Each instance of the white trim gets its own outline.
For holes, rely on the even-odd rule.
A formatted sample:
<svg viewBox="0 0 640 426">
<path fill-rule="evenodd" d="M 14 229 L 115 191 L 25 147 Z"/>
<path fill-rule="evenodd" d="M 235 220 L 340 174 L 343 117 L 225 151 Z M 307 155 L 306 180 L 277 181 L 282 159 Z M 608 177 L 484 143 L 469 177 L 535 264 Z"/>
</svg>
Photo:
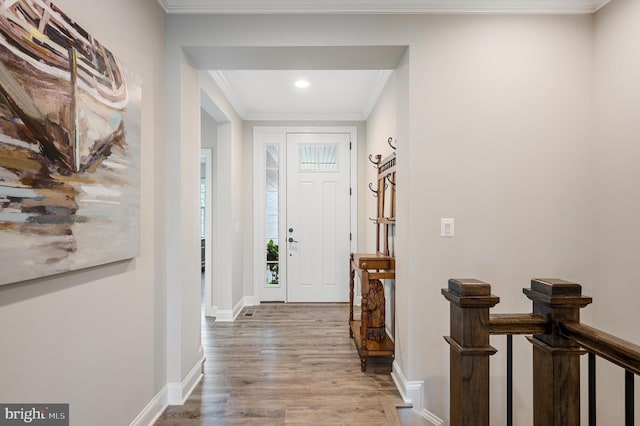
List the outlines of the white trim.
<svg viewBox="0 0 640 426">
<path fill-rule="evenodd" d="M 204 283 L 205 291 L 204 298 L 205 316 L 214 316 L 213 301 L 213 289 L 212 280 L 213 258 L 213 250 L 212 250 L 214 238 L 213 237 L 213 194 L 213 148 L 201 148 L 201 159 L 204 158 L 205 170 L 205 260 Z"/>
<path fill-rule="evenodd" d="M 412 404 L 414 408 L 418 412 L 422 410 L 422 398 L 424 381 L 408 381 L 402 370 L 396 360 L 394 360 L 391 376 L 403 400 L 407 404 Z"/>
<path fill-rule="evenodd" d="M 173 382 L 166 385 L 167 389 L 167 393 L 168 405 L 182 405 L 182 387 L 180 383 Z"/>
<path fill-rule="evenodd" d="M 237 302 L 233 309 L 234 310 L 216 310 L 216 318 L 215 322 L 233 322 L 239 315 L 244 308 L 250 306 L 254 306 L 256 305 L 254 296 L 244 296 L 241 300 Z"/>
<path fill-rule="evenodd" d="M 237 96 L 233 89 L 226 79 L 221 71 L 217 70 L 210 70 L 209 73 L 233 107 L 243 120 L 248 120 L 246 111 L 242 105 L 239 101 Z"/>
<path fill-rule="evenodd" d="M 372 90 L 371 96 L 368 102 L 362 112 L 362 120 L 366 121 L 368 118 L 371 112 L 377 103 L 379 98 L 383 91 L 389 79 L 393 72 L 393 70 L 381 70 L 379 74 L 375 84 Z"/>
<path fill-rule="evenodd" d="M 597 4 L 593 13 L 595 13 L 597 12 L 605 6 L 610 3 L 611 0 L 600 0 L 599 3 L 600 4 Z"/>
<path fill-rule="evenodd" d="M 244 307 L 253 306 L 255 306 L 259 304 L 259 303 L 254 302 L 256 301 L 256 298 L 253 296 L 245 296 L 244 299 Z"/>
<path fill-rule="evenodd" d="M 181 383 L 169 383 L 166 385 L 167 391 L 167 399 L 168 405 L 183 405 L 202 378 L 203 377 L 202 370 L 202 366 L 205 360 L 203 347 L 199 346 L 199 353 L 202 357 L 196 363 L 192 369 L 182 381 Z"/>
<path fill-rule="evenodd" d="M 245 306 L 245 301 L 244 297 L 237 302 L 233 309 L 233 320 L 235 320 L 238 316 L 242 310 L 246 305 Z"/>
<path fill-rule="evenodd" d="M 415 412 L 435 426 L 440 426 L 444 424 L 444 420 L 440 418 L 423 407 L 423 397 L 424 381 L 408 381 L 402 370 L 396 360 L 394 360 L 391 376 L 405 404 L 411 404 Z"/>
<path fill-rule="evenodd" d="M 174 14 L 302 14 L 367 14 L 468 13 L 521 14 L 593 14 L 609 0 L 520 0 L 516 2 L 512 0 L 345 0 L 336 1 L 316 0 L 297 0 L 294 5 L 288 0 L 211 0 L 204 2 L 197 0 L 158 0 L 167 13 Z"/>
<path fill-rule="evenodd" d="M 444 420 L 435 415 L 429 411 L 425 409 L 420 410 L 422 411 L 417 411 L 418 416 L 419 415 L 428 421 L 435 426 L 440 426 L 444 424 Z"/>
<path fill-rule="evenodd" d="M 152 426 L 155 422 L 162 414 L 168 406 L 167 384 L 151 399 L 151 400 L 132 422 L 131 422 L 129 426 Z"/>
<path fill-rule="evenodd" d="M 340 114 L 329 113 L 325 114 L 321 113 L 298 113 L 294 112 L 280 113 L 272 113 L 267 112 L 263 113 L 247 113 L 241 117 L 246 121 L 326 121 L 366 121 L 366 117 L 363 112 L 357 113 L 338 113 Z M 376 90 L 375 86 L 372 90 Z"/>
<path fill-rule="evenodd" d="M 215 322 L 233 322 L 235 318 L 234 318 L 232 310 L 216 310 L 215 318 Z"/>
<path fill-rule="evenodd" d="M 254 230 L 253 235 L 253 252 L 254 304 L 258 304 L 262 301 L 265 294 L 262 290 L 265 283 L 265 273 L 266 255 L 264 247 L 265 223 L 265 193 L 266 189 L 265 166 L 265 145 L 279 145 L 279 212 L 284 212 L 286 204 L 286 194 L 285 175 L 286 169 L 285 154 L 286 132 L 280 127 L 255 126 L 252 131 L 253 167 L 253 204 L 254 208 L 253 215 Z M 268 301 L 286 301 L 286 274 L 279 274 L 279 286 L 274 286 L 268 290 L 269 295 L 264 299 Z M 282 243 L 280 243 L 280 267 L 282 271 L 286 270 L 286 259 Z M 281 226 L 279 240 L 283 242 L 286 235 L 285 230 Z"/>
</svg>

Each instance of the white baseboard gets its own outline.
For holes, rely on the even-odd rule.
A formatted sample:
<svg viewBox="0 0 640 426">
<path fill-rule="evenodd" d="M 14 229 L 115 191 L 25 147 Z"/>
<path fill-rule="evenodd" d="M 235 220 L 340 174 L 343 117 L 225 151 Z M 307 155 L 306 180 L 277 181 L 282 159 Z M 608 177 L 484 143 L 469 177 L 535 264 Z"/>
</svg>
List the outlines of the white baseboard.
<svg viewBox="0 0 640 426">
<path fill-rule="evenodd" d="M 167 386 L 165 385 L 152 399 L 147 405 L 130 424 L 129 426 L 149 426 L 154 424 L 156 420 L 160 417 L 168 405 L 168 395 Z"/>
<path fill-rule="evenodd" d="M 233 311 L 231 310 L 225 310 L 219 309 L 216 311 L 215 318 L 215 322 L 233 322 L 234 320 Z"/>
<path fill-rule="evenodd" d="M 412 404 L 414 409 L 418 411 L 422 410 L 422 390 L 424 385 L 424 381 L 408 381 L 402 370 L 396 360 L 394 361 L 391 375 L 398 390 L 406 404 Z"/>
<path fill-rule="evenodd" d="M 396 360 L 394 360 L 391 376 L 402 398 L 406 404 L 411 404 L 415 412 L 435 426 L 440 426 L 444 424 L 444 420 L 443 420 L 423 407 L 423 397 L 424 381 L 411 381 L 407 380 L 405 375 Z"/>
<path fill-rule="evenodd" d="M 439 417 L 429 411 L 425 409 L 423 409 L 417 413 L 428 421 L 435 426 L 441 426 L 444 424 L 444 420 L 439 418 Z"/>
<path fill-rule="evenodd" d="M 182 381 L 181 383 L 167 383 L 167 393 L 168 405 L 183 405 L 192 392 L 196 385 L 199 383 L 203 376 L 202 371 L 202 365 L 205 360 L 202 346 L 198 349 L 201 356 L 200 360 L 196 363 L 192 369 Z"/>
<path fill-rule="evenodd" d="M 253 296 L 247 296 L 239 300 L 233 308 L 232 310 L 216 310 L 216 322 L 233 322 L 238 316 L 241 312 L 244 307 L 251 306 L 255 306 L 255 300 Z"/>
<path fill-rule="evenodd" d="M 217 306 L 205 303 L 205 316 L 210 317 L 214 317 L 217 309 Z"/>
<path fill-rule="evenodd" d="M 237 302 L 233 309 L 233 320 L 235 320 L 238 316 L 244 307 L 246 306 L 245 303 L 246 302 L 244 297 Z"/>
</svg>

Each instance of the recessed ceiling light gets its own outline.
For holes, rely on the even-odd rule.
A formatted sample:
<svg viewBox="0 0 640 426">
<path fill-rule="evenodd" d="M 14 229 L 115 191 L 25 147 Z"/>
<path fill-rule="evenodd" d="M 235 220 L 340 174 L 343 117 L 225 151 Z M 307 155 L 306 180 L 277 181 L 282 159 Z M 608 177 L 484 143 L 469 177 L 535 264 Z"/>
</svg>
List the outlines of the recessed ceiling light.
<svg viewBox="0 0 640 426">
<path fill-rule="evenodd" d="M 307 88 L 311 85 L 310 84 L 308 81 L 304 80 L 299 80 L 294 83 L 294 85 L 298 88 Z"/>
</svg>

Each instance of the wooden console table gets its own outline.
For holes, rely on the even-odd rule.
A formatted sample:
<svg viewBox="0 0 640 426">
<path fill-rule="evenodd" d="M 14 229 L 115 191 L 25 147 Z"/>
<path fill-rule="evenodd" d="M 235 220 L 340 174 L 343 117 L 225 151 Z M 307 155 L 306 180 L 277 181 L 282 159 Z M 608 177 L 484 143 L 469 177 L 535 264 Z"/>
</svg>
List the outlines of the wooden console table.
<svg viewBox="0 0 640 426">
<path fill-rule="evenodd" d="M 362 372 L 367 370 L 367 356 L 394 356 L 394 343 L 386 333 L 381 341 L 367 339 L 368 329 L 367 325 L 369 284 L 376 280 L 395 279 L 395 259 L 387 255 L 379 254 L 351 254 L 350 265 L 350 311 L 349 315 L 350 337 L 354 338 L 355 343 L 360 359 Z M 356 273 L 359 277 L 362 287 L 361 320 L 354 320 L 354 290 Z"/>
</svg>

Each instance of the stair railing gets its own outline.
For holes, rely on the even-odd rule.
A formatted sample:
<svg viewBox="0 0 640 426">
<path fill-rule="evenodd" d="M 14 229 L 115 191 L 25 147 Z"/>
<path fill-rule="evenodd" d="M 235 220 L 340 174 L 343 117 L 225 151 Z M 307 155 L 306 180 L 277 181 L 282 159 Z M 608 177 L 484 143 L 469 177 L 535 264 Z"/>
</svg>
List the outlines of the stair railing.
<svg viewBox="0 0 640 426">
<path fill-rule="evenodd" d="M 580 322 L 580 310 L 592 302 L 591 297 L 582 295 L 581 285 L 558 279 L 532 279 L 530 288 L 523 289 L 524 293 L 533 303 L 533 312 L 521 314 L 490 314 L 490 309 L 499 303 L 499 298 L 491 293 L 490 284 L 474 279 L 449 279 L 448 288 L 441 291 L 450 304 L 450 336 L 444 337 L 450 346 L 450 421 L 452 426 L 465 425 L 489 426 L 489 359 L 496 351 L 489 343 L 490 335 L 507 335 L 507 424 L 513 425 L 512 394 L 512 335 L 528 335 L 533 348 L 533 424 L 537 426 L 580 426 L 580 356 L 589 352 L 589 426 L 596 426 L 595 358 L 598 356 L 625 369 L 625 426 L 634 426 L 634 376 L 640 374 L 640 346 L 616 337 Z"/>
</svg>

